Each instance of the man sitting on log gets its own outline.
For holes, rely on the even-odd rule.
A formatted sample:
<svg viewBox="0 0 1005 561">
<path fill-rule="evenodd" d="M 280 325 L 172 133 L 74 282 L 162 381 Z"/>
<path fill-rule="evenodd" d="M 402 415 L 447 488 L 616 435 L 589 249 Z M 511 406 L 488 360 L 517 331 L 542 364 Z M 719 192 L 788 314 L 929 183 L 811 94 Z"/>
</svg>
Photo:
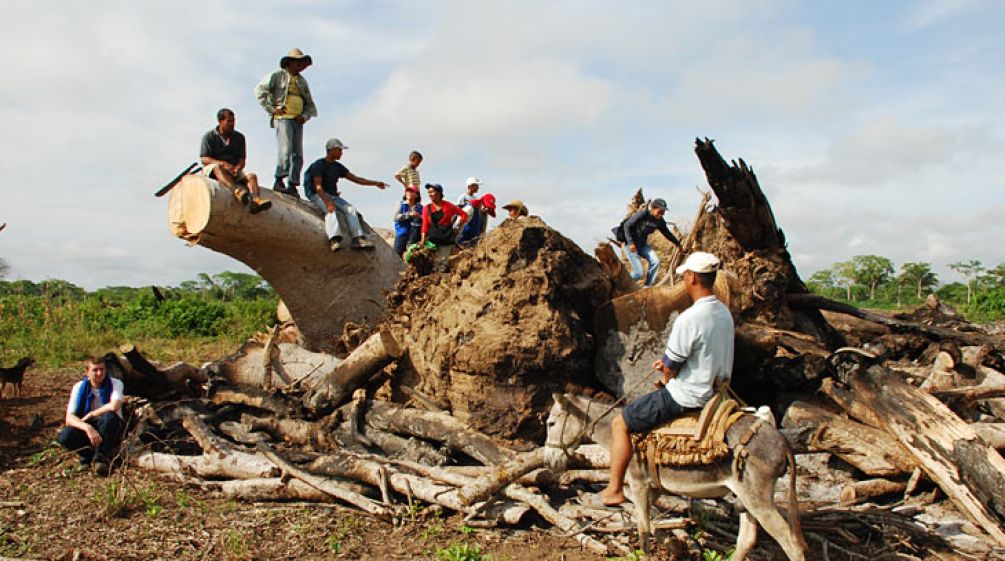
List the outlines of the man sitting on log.
<svg viewBox="0 0 1005 561">
<path fill-rule="evenodd" d="M 714 396 L 716 382 L 730 380 L 734 353 L 734 325 L 729 309 L 714 296 L 713 287 L 719 262 L 715 256 L 704 252 L 695 252 L 675 271 L 683 277 L 683 283 L 694 303 L 676 318 L 663 357 L 653 363 L 653 368 L 661 373 L 661 380 L 656 384 L 658 389 L 628 404 L 612 422 L 611 465 L 609 483 L 598 499 L 606 506 L 618 505 L 626 500 L 623 490 L 625 474 L 632 455 L 631 433 L 647 432 L 688 411 L 701 408 Z"/>
<path fill-rule="evenodd" d="M 643 272 L 640 256 L 648 262 L 649 266 L 644 286 L 652 286 L 655 282 L 659 270 L 660 260 L 654 249 L 648 245 L 648 236 L 658 229 L 671 243 L 680 248 L 680 242 L 670 231 L 663 217 L 667 209 L 667 203 L 662 199 L 656 198 L 649 205 L 629 217 L 612 231 L 619 242 L 628 244 L 627 257 L 631 266 L 630 276 L 635 282 L 642 278 Z"/>
<path fill-rule="evenodd" d="M 357 249 L 373 249 L 373 244 L 366 237 L 362 228 L 358 214 L 354 206 L 340 196 L 338 181 L 343 177 L 360 185 L 374 186 L 380 189 L 387 189 L 387 183 L 362 178 L 353 174 L 339 161 L 347 147 L 338 139 L 332 138 L 326 142 L 326 156 L 313 162 L 304 173 L 304 195 L 325 212 L 325 228 L 331 251 L 335 252 L 342 248 L 342 237 L 336 209 L 340 210 L 345 216 L 352 239 L 352 248 Z"/>
<path fill-rule="evenodd" d="M 58 438 L 59 443 L 66 448 L 77 452 L 80 458 L 80 464 L 86 466 L 93 462 L 95 470 L 100 474 L 107 474 L 110 461 L 115 455 L 125 427 L 121 412 L 123 401 L 123 382 L 107 375 L 105 364 L 102 360 L 92 357 L 87 360 L 87 371 L 84 379 L 73 386 L 65 417 L 65 426 Z"/>
<path fill-rule="evenodd" d="M 238 201 L 245 205 L 251 204 L 249 211 L 253 214 L 269 209 L 273 203 L 260 198 L 257 175 L 244 172 L 246 160 L 246 144 L 244 135 L 235 130 L 235 113 L 227 108 L 222 108 L 217 113 L 218 126 L 203 135 L 200 150 L 200 160 L 203 166 L 202 174 L 214 179 L 233 192 Z"/>
</svg>

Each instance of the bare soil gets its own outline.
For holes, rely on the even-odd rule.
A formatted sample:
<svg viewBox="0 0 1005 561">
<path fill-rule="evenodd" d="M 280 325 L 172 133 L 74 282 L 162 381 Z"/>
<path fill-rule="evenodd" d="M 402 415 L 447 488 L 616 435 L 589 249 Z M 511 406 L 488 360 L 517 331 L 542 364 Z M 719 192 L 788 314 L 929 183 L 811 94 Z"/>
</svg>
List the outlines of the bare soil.
<svg viewBox="0 0 1005 561">
<path fill-rule="evenodd" d="M 480 549 L 482 559 L 521 561 L 545 559 L 595 560 L 599 557 L 581 551 L 577 543 L 543 528 L 488 530 L 467 528 L 459 516 L 445 516 L 427 508 L 414 508 L 414 514 L 397 527 L 336 505 L 297 503 L 242 503 L 216 498 L 196 488 L 158 478 L 141 470 L 124 468 L 105 478 L 79 467 L 76 457 L 53 444 L 62 424 L 70 387 L 82 374 L 73 370 L 29 371 L 22 396 L 0 400 L 0 558 L 112 560 L 191 559 L 253 560 L 262 559 L 377 559 L 400 560 L 475 559 L 479 557 L 447 557 L 445 551 L 461 552 L 463 546 Z"/>
</svg>

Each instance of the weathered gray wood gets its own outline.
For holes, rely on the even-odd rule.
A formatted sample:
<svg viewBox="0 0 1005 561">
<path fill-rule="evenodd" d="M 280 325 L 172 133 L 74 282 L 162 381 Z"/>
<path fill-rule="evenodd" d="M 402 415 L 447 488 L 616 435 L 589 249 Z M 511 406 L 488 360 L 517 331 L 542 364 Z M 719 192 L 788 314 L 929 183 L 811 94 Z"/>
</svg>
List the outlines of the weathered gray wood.
<svg viewBox="0 0 1005 561">
<path fill-rule="evenodd" d="M 501 447 L 490 438 L 482 433 L 470 429 L 463 423 L 450 415 L 415 409 L 399 407 L 389 403 L 380 401 L 371 401 L 365 415 L 365 420 L 367 424 L 381 430 L 410 435 L 429 440 L 441 442 L 450 449 L 462 452 L 487 465 L 501 464 L 513 457 L 513 453 Z"/>
<path fill-rule="evenodd" d="M 375 247 L 372 251 L 343 250 L 332 255 L 325 236 L 322 213 L 312 205 L 262 188 L 261 196 L 274 204 L 270 210 L 252 216 L 229 191 L 204 176 L 187 175 L 172 189 L 168 203 L 169 227 L 177 237 L 230 256 L 248 265 L 262 276 L 280 294 L 304 339 L 304 346 L 312 350 L 329 350 L 347 322 L 362 323 L 380 318 L 385 310 L 385 292 L 393 288 L 404 265 L 388 244 L 377 236 L 369 235 Z"/>
<path fill-rule="evenodd" d="M 916 464 L 914 458 L 900 444 L 897 439 L 885 432 L 844 418 L 816 406 L 796 400 L 788 408 L 782 422 L 784 428 L 810 428 L 798 434 L 798 440 L 792 443 L 796 449 L 801 448 L 811 452 L 830 452 L 872 477 L 887 477 L 911 473 Z"/>
<path fill-rule="evenodd" d="M 1005 532 L 1002 525 L 1005 520 L 1005 459 L 980 439 L 972 428 L 936 398 L 909 385 L 897 376 L 878 365 L 854 373 L 850 380 L 851 387 L 865 405 L 872 409 L 888 431 L 896 436 L 915 457 L 928 475 L 953 501 L 960 510 L 991 537 L 992 541 L 1001 547 L 1005 547 Z"/>
</svg>

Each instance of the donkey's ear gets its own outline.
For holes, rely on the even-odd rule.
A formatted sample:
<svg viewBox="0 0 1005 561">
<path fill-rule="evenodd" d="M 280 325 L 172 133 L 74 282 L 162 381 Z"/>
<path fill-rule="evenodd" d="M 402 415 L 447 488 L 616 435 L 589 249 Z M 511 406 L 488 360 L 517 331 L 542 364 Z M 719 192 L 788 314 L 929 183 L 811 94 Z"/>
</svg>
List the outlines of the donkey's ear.
<svg viewBox="0 0 1005 561">
<path fill-rule="evenodd" d="M 555 402 L 556 403 L 563 407 L 565 407 L 569 404 L 563 393 L 557 392 L 552 392 L 552 396 Z"/>
</svg>

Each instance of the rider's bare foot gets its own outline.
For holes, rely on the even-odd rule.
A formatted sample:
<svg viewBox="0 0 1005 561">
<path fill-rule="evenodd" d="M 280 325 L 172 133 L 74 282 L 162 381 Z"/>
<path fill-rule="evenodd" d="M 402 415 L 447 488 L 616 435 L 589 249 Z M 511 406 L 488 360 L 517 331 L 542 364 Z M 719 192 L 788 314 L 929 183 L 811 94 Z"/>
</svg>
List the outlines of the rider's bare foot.
<svg viewBox="0 0 1005 561">
<path fill-rule="evenodd" d="M 606 489 L 598 495 L 605 506 L 616 506 L 624 503 L 627 499 L 623 492 L 615 493 L 608 492 Z"/>
</svg>

